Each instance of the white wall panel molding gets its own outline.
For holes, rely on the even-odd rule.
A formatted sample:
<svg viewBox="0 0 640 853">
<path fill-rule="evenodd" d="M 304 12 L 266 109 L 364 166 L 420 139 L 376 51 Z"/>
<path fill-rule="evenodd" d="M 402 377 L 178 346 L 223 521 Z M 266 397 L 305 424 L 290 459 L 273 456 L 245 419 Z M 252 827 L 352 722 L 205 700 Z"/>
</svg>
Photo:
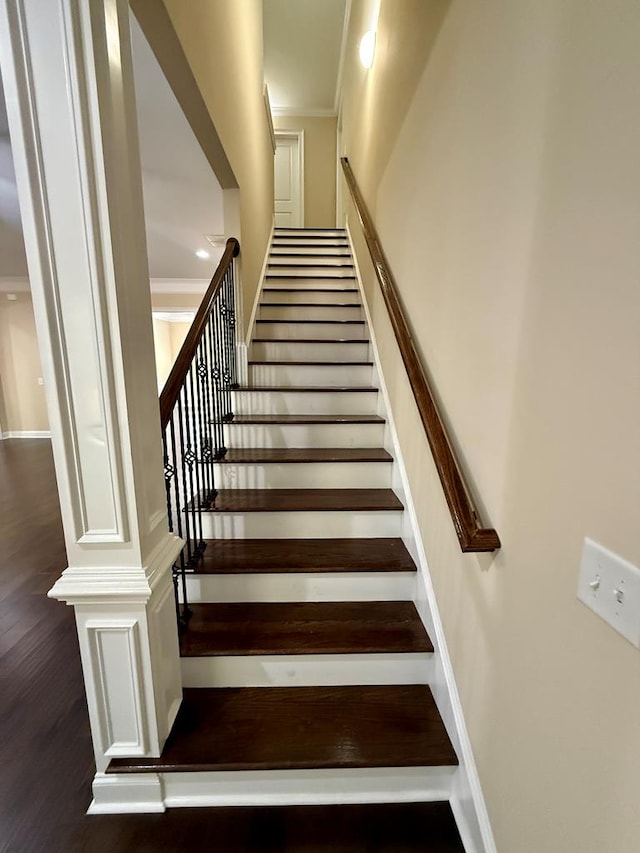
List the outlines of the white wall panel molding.
<svg viewBox="0 0 640 853">
<path fill-rule="evenodd" d="M 156 587 L 164 588 L 171 584 L 171 567 L 184 544 L 182 540 L 169 533 L 166 538 L 156 549 L 145 567 L 124 567 L 116 565 L 104 565 L 72 566 L 65 569 L 61 576 L 48 593 L 49 597 L 71 604 L 107 603 L 142 604 L 148 601 Z"/>
<path fill-rule="evenodd" d="M 182 697 L 171 566 L 183 543 L 168 530 L 156 383 L 149 276 L 147 261 L 127 0 L 0 0 L 0 58 L 20 203 L 69 565 L 49 594 L 75 607 L 97 768 L 104 771 L 110 755 L 158 755 Z"/>
</svg>

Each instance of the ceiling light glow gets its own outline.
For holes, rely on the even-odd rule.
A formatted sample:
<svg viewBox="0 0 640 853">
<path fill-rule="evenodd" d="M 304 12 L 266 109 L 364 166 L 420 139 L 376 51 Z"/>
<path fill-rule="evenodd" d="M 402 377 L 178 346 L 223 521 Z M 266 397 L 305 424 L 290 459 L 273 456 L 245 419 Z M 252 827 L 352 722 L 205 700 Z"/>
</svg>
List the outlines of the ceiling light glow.
<svg viewBox="0 0 640 853">
<path fill-rule="evenodd" d="M 204 259 L 208 259 L 210 256 L 209 252 L 203 249 L 198 249 L 195 253 L 197 257 L 204 260 Z"/>
<path fill-rule="evenodd" d="M 360 41 L 359 52 L 360 60 L 365 69 L 369 69 L 372 67 L 374 59 L 376 39 L 376 32 L 372 30 L 365 33 Z"/>
</svg>

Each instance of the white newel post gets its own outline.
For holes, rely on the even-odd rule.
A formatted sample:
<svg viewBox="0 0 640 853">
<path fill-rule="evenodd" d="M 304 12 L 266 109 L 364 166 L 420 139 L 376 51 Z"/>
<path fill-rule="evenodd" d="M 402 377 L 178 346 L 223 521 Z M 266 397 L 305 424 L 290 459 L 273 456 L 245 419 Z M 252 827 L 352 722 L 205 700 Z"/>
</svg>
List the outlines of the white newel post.
<svg viewBox="0 0 640 853">
<path fill-rule="evenodd" d="M 0 52 L 45 383 L 69 566 L 49 593 L 75 608 L 97 768 L 95 795 L 109 782 L 102 774 L 112 756 L 158 756 L 181 702 L 181 682 L 171 567 L 182 542 L 169 533 L 167 524 L 140 173 L 129 36 L 129 10 L 126 0 L 0 0 Z"/>
</svg>

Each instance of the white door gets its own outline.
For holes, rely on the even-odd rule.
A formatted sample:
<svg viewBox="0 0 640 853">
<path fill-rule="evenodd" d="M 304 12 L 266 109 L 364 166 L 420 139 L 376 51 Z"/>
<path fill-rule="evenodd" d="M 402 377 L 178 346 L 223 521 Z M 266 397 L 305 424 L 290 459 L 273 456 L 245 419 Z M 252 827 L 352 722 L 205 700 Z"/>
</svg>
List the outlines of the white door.
<svg viewBox="0 0 640 853">
<path fill-rule="evenodd" d="M 302 134 L 280 134 L 276 133 L 276 142 L 274 182 L 275 190 L 275 224 L 279 227 L 303 227 L 302 160 Z"/>
</svg>

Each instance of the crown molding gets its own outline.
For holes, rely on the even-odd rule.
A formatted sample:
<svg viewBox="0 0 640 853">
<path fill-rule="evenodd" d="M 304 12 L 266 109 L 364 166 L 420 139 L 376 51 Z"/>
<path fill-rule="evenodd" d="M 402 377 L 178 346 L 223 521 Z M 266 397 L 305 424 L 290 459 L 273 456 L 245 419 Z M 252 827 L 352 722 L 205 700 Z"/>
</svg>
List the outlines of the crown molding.
<svg viewBox="0 0 640 853">
<path fill-rule="evenodd" d="M 183 279 L 161 278 L 151 278 L 150 281 L 151 292 L 157 294 L 202 294 L 206 291 L 211 279 Z"/>
<path fill-rule="evenodd" d="M 285 107 L 272 107 L 272 114 L 276 117 L 336 117 L 337 113 L 333 108 L 307 108 Z"/>
<path fill-rule="evenodd" d="M 15 292 L 30 292 L 30 285 L 28 277 L 15 277 L 5 276 L 7 277 L 0 276 L 0 292 L 4 293 Z"/>
</svg>

